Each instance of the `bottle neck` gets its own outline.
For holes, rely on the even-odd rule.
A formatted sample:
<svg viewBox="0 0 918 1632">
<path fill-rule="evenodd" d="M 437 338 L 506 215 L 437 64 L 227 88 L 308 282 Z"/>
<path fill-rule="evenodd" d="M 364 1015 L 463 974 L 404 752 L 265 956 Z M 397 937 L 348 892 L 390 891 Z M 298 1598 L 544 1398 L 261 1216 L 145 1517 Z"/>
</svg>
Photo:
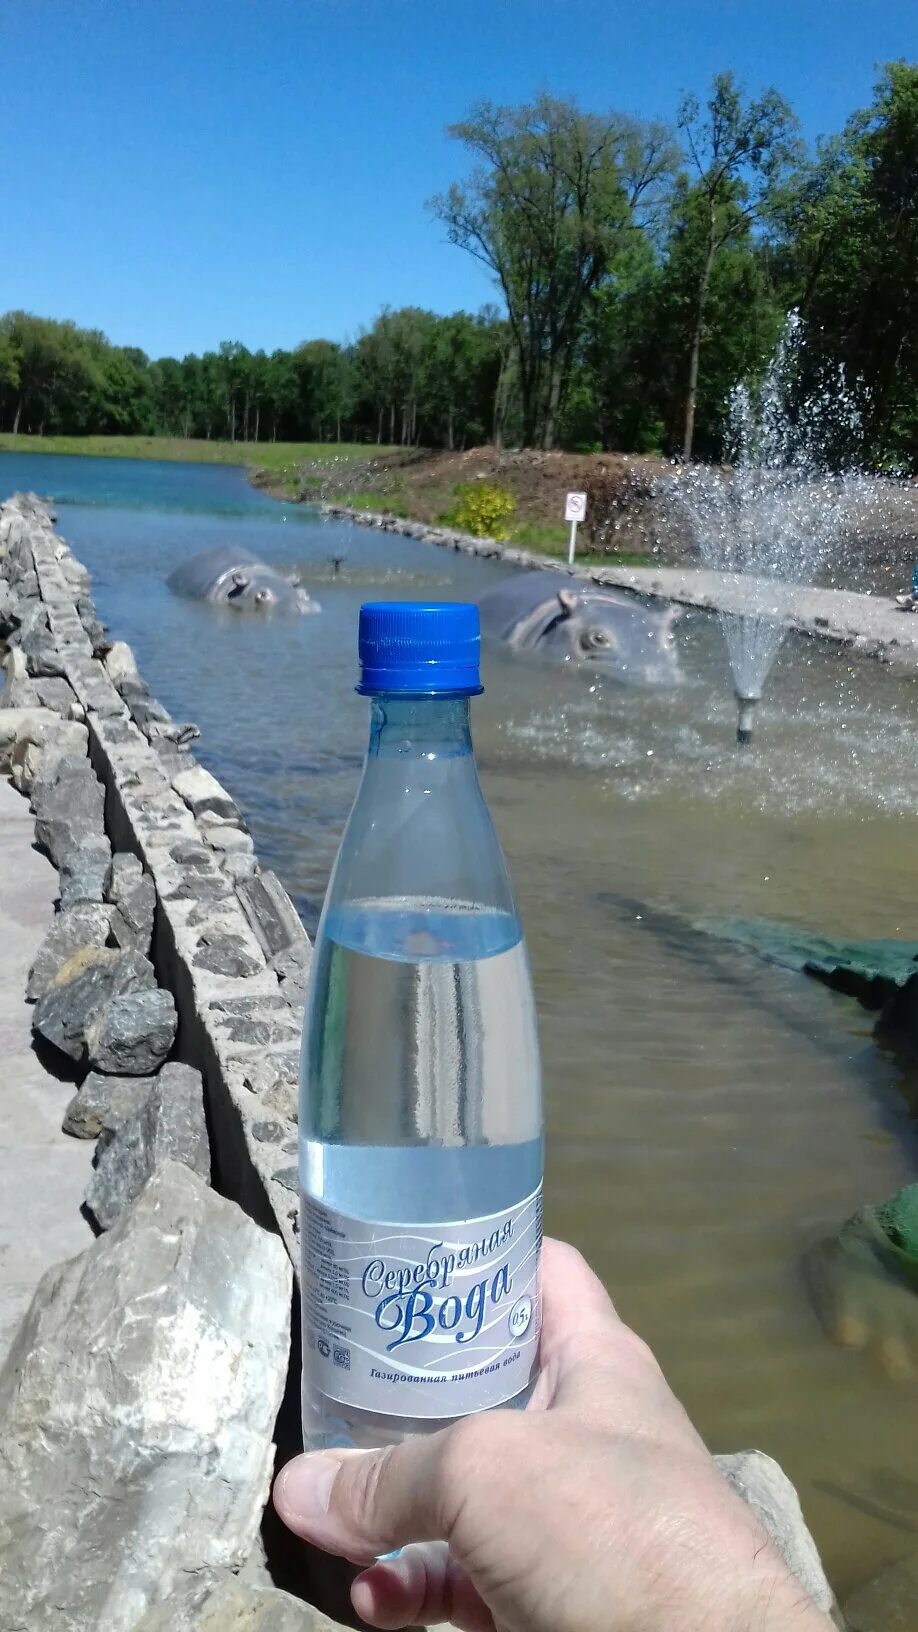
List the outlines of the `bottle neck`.
<svg viewBox="0 0 918 1632">
<path fill-rule="evenodd" d="M 372 698 L 368 761 L 379 759 L 416 760 L 427 762 L 473 755 L 468 696 L 407 697 L 395 694 L 381 694 Z"/>
<path fill-rule="evenodd" d="M 349 903 L 386 900 L 461 902 L 515 917 L 515 906 L 497 836 L 481 790 L 471 741 L 468 695 L 408 696 L 389 693 L 372 697 L 370 739 L 364 771 L 342 843 L 328 900 L 334 910 L 342 911 Z"/>
</svg>

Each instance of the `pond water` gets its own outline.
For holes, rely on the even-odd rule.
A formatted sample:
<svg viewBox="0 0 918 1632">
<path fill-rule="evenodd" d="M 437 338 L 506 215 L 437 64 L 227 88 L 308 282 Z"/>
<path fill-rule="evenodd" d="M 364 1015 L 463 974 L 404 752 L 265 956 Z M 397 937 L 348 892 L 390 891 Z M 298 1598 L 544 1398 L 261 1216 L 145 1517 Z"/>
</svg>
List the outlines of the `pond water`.
<svg viewBox="0 0 918 1632">
<path fill-rule="evenodd" d="M 547 1074 L 547 1227 L 579 1244 L 603 1277 L 625 1318 L 645 1335 L 714 1450 L 759 1446 L 780 1459 L 795 1482 L 839 1593 L 918 1544 L 918 1417 L 914 1392 L 826 1341 L 799 1274 L 801 1253 L 867 1200 L 881 1198 L 915 1174 L 914 1085 L 872 1041 L 870 1017 L 846 998 L 697 935 L 691 924 L 706 915 L 766 916 L 853 938 L 917 934 L 918 693 L 909 677 L 802 640 L 785 642 L 766 693 L 753 750 L 734 750 L 735 710 L 718 626 L 700 616 L 677 630 L 688 683 L 671 692 L 635 692 L 490 651 L 474 721 L 483 781 L 516 881 L 534 969 Z M 131 642 L 147 680 L 174 714 L 202 726 L 201 756 L 241 802 L 264 863 L 277 868 L 311 929 L 358 777 L 366 732 L 366 704 L 353 693 L 358 604 L 377 595 L 472 598 L 507 569 L 270 502 L 230 468 L 0 454 L 0 491 L 27 487 L 56 498 L 61 530 L 93 574 L 98 608 L 115 635 Z M 172 597 L 163 580 L 182 556 L 229 539 L 300 571 L 324 607 L 321 617 L 258 621 Z"/>
</svg>

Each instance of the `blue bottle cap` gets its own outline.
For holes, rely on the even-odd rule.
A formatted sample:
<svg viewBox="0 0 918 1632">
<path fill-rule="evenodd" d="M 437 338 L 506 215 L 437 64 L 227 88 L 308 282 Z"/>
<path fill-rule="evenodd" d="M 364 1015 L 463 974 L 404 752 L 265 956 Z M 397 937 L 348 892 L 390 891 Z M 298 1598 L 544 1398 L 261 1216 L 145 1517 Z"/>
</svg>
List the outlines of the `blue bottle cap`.
<svg viewBox="0 0 918 1632">
<path fill-rule="evenodd" d="M 356 689 L 362 694 L 393 693 L 427 695 L 445 694 L 473 695 L 480 693 L 480 628 L 478 608 L 474 604 L 449 602 L 435 603 L 386 601 L 365 604 L 360 610 L 359 635 L 360 683 Z"/>
</svg>

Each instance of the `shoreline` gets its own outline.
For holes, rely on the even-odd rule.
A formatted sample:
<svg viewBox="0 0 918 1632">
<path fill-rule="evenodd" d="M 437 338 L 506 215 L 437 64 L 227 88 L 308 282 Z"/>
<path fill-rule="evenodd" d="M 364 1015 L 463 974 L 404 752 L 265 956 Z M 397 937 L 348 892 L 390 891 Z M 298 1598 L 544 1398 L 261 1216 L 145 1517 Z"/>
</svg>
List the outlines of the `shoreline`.
<svg viewBox="0 0 918 1632">
<path fill-rule="evenodd" d="M 372 512 L 326 502 L 320 506 L 322 515 L 405 536 L 484 559 L 496 560 L 523 569 L 553 570 L 607 588 L 613 588 L 645 598 L 717 615 L 748 615 L 773 597 L 768 611 L 790 631 L 849 647 L 861 655 L 918 671 L 918 615 L 903 613 L 890 600 L 851 591 L 815 588 L 690 567 L 574 565 L 518 546 L 401 518 L 388 512 Z"/>
</svg>

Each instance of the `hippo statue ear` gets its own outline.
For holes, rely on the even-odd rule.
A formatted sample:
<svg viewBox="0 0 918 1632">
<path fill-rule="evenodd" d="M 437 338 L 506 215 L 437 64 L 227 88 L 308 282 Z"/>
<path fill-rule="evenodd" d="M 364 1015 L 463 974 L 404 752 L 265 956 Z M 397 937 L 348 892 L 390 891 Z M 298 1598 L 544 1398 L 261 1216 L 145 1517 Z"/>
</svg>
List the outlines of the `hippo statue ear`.
<svg viewBox="0 0 918 1632">
<path fill-rule="evenodd" d="M 244 590 L 249 584 L 249 577 L 245 572 L 240 569 L 235 569 L 231 576 L 234 587 L 240 590 Z"/>
<path fill-rule="evenodd" d="M 578 595 L 572 590 L 564 588 L 557 592 L 557 600 L 565 616 L 569 616 L 577 609 L 579 602 Z"/>
</svg>

